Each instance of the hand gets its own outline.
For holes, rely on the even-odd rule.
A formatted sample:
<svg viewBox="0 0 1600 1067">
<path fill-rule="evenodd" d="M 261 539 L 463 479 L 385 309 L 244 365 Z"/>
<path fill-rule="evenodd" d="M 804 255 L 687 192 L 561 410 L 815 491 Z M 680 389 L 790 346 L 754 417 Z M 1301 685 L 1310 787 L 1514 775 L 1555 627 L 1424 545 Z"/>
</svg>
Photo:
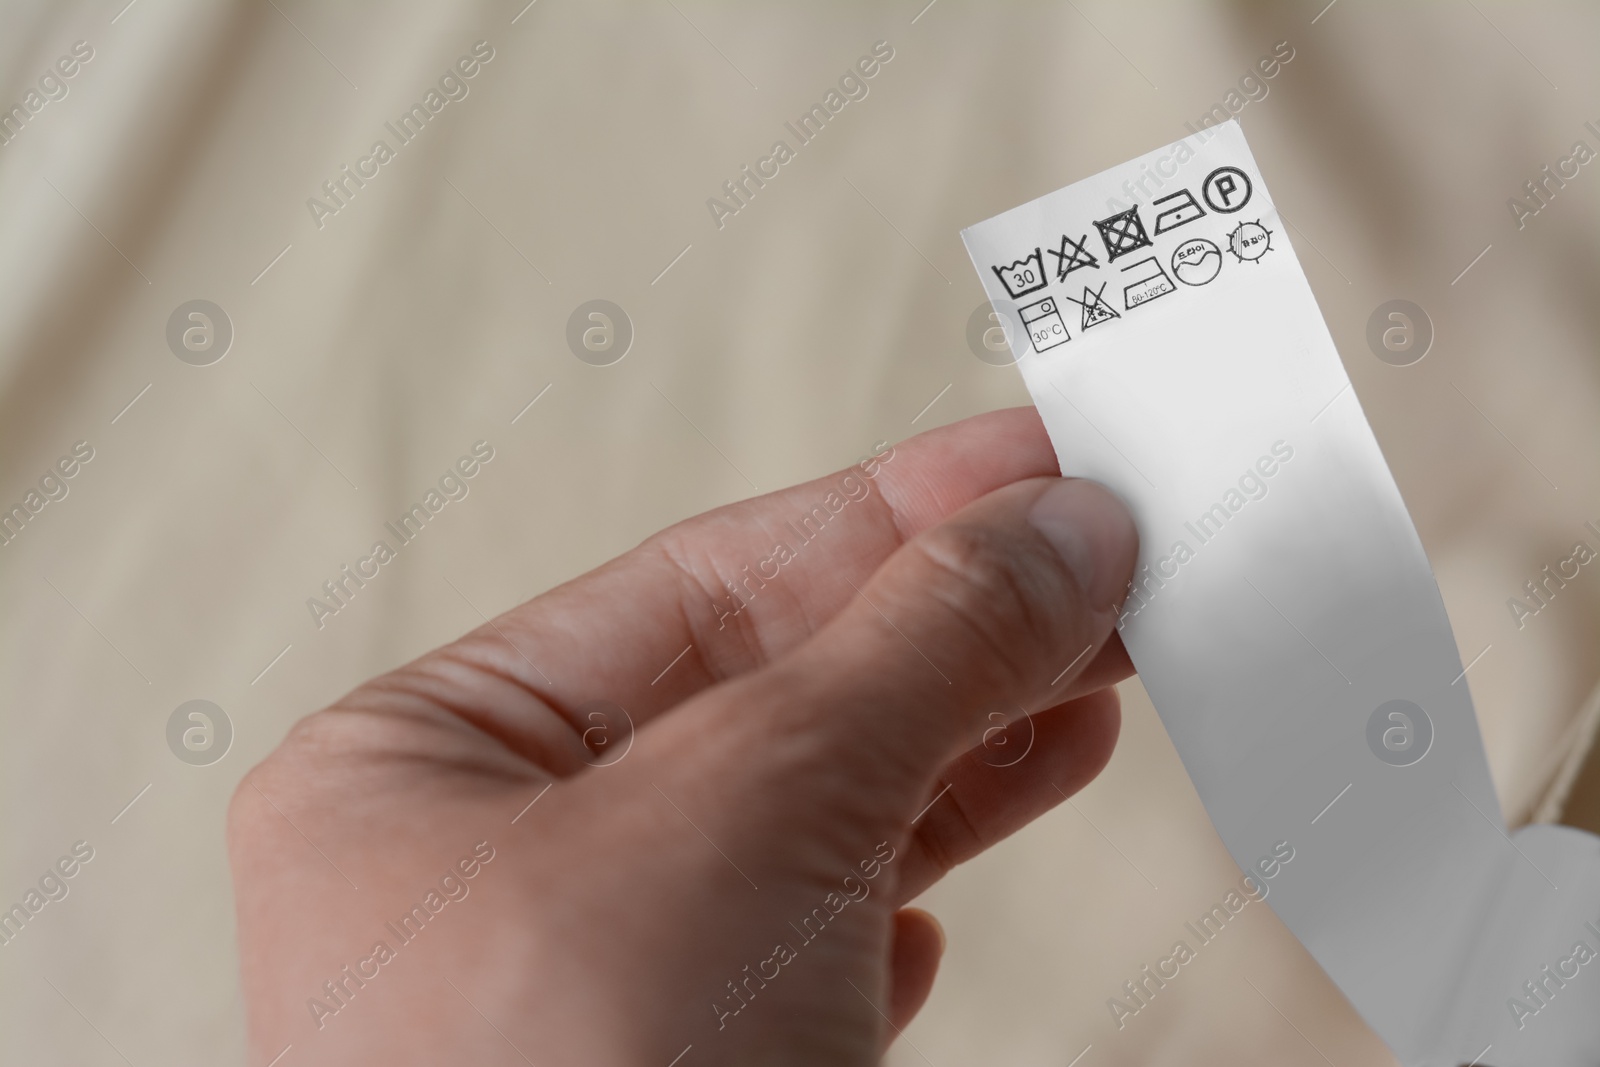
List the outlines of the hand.
<svg viewBox="0 0 1600 1067">
<path fill-rule="evenodd" d="M 927 998 L 944 941 L 936 921 L 904 904 L 958 864 L 1029 822 L 1094 777 L 1110 756 L 1120 721 L 1114 683 L 1132 672 L 1113 625 L 1137 555 L 1134 527 L 1122 504 L 1095 483 L 1062 479 L 1034 411 L 1001 411 L 922 435 L 839 475 L 720 509 L 665 530 L 624 556 L 363 687 L 300 723 L 236 791 L 229 828 L 253 1065 L 293 1047 L 280 1064 L 648 1065 L 871 1064 Z"/>
</svg>

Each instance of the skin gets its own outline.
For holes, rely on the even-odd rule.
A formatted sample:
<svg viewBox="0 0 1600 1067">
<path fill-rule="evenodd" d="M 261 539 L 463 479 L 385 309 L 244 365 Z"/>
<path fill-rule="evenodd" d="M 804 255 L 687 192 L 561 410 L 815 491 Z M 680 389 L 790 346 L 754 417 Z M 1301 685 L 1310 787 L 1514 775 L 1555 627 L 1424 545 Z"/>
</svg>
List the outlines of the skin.
<svg viewBox="0 0 1600 1067">
<path fill-rule="evenodd" d="M 615 1065 L 744 1064 L 872 1064 L 928 997 L 944 942 L 935 919 L 905 905 L 951 868 L 1020 828 L 1089 782 L 1110 757 L 1120 721 L 1114 684 L 1132 671 L 1113 624 L 1138 551 L 1131 518 L 1103 487 L 1059 478 L 1054 453 L 1032 408 L 992 413 L 916 437 L 861 468 L 710 512 L 668 529 L 617 559 L 362 687 L 302 722 L 240 785 L 228 816 L 252 1063 L 306 1063 Z M 726 585 L 795 537 L 784 525 L 846 489 L 855 497 L 735 614 Z M 416 904 L 427 921 L 403 941 L 395 926 Z M 626 709 L 629 721 L 588 704 L 600 698 Z"/>
</svg>

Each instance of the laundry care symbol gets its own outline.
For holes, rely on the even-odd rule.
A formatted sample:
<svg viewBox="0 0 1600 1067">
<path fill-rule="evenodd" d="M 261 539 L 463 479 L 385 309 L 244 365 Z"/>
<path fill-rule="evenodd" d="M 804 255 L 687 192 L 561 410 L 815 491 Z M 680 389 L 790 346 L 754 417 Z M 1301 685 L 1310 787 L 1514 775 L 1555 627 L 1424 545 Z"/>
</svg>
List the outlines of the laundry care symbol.
<svg viewBox="0 0 1600 1067">
<path fill-rule="evenodd" d="M 1100 234 L 1110 261 L 1114 261 L 1122 256 L 1146 247 L 1150 247 L 1152 243 L 1138 214 L 1138 206 L 1130 208 L 1094 223 Z"/>
<path fill-rule="evenodd" d="M 1099 264 L 1097 259 L 1085 249 L 1088 234 L 1084 234 L 1075 242 L 1063 233 L 1059 252 L 1053 249 L 1048 253 L 1058 259 L 1057 281 L 1063 281 L 1073 271 L 1082 268 L 1097 268 Z"/>
<path fill-rule="evenodd" d="M 1132 272 L 1130 281 L 1124 286 L 1125 309 L 1130 311 L 1142 304 L 1176 291 L 1176 287 L 1155 257 L 1151 256 L 1122 269 L 1124 273 Z"/>
<path fill-rule="evenodd" d="M 1272 248 L 1271 241 L 1272 232 L 1262 225 L 1259 219 L 1253 222 L 1243 222 L 1230 233 L 1228 240 L 1230 250 L 1240 262 L 1251 261 L 1258 262 Z"/>
<path fill-rule="evenodd" d="M 1081 328 L 1085 330 L 1121 316 L 1102 297 L 1108 283 L 1103 283 L 1097 291 L 1085 285 L 1082 299 L 1067 297 L 1069 301 L 1080 305 L 1082 312 Z"/>
<path fill-rule="evenodd" d="M 1188 189 L 1183 189 L 1177 192 L 1156 199 L 1152 206 L 1159 208 L 1154 225 L 1154 234 L 1159 235 L 1184 224 L 1197 220 L 1206 214 Z M 1164 208 L 1160 206 L 1170 202 L 1172 206 Z"/>
<path fill-rule="evenodd" d="M 1047 284 L 1047 278 L 1043 269 L 1041 248 L 1036 247 L 1031 254 L 1006 266 L 991 266 L 993 271 L 1001 281 L 1007 292 L 1014 299 L 1044 289 Z"/>
<path fill-rule="evenodd" d="M 1207 205 L 1214 211 L 1220 213 L 1233 213 L 1243 208 L 1251 198 L 1253 188 L 1250 178 L 1239 167 L 1224 166 L 1216 169 L 1207 176 L 1202 185 L 1202 192 Z"/>
<path fill-rule="evenodd" d="M 1020 308 L 1019 315 L 1028 332 L 1035 351 L 1041 353 L 1069 340 L 1070 336 L 1058 310 L 1055 298 L 1048 297 Z"/>
<path fill-rule="evenodd" d="M 1193 238 L 1179 245 L 1171 259 L 1172 271 L 1179 281 L 1192 286 L 1206 285 L 1217 277 L 1223 264 L 1222 253 L 1215 243 L 1205 238 Z"/>
</svg>

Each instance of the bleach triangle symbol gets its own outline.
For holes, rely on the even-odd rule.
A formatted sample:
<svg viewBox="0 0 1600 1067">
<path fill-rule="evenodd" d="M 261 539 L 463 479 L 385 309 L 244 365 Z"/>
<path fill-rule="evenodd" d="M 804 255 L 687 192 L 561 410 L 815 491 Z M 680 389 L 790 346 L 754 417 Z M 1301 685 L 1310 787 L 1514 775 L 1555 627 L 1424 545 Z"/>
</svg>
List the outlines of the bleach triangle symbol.
<svg viewBox="0 0 1600 1067">
<path fill-rule="evenodd" d="M 1081 327 L 1085 330 L 1121 316 L 1102 298 L 1106 286 L 1104 282 L 1098 290 L 1094 290 L 1085 285 L 1082 299 L 1067 297 L 1071 302 L 1079 304 L 1082 309 L 1082 318 Z"/>
</svg>

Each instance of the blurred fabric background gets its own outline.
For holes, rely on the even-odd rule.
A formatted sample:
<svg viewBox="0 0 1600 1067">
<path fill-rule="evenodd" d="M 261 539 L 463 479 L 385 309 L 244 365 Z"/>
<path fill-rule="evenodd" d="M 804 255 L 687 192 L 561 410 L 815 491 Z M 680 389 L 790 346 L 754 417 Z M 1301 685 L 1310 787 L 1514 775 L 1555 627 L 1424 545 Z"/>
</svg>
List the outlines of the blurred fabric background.
<svg viewBox="0 0 1600 1067">
<path fill-rule="evenodd" d="M 230 790 L 296 720 L 351 688 L 700 510 L 841 468 L 884 440 L 1027 399 L 1017 371 L 976 359 L 966 329 L 982 298 L 957 230 L 1179 137 L 1215 108 L 1238 114 L 1442 584 L 1508 819 L 1531 818 L 1575 743 L 1597 670 L 1600 576 L 1589 566 L 1521 626 L 1506 604 L 1600 522 L 1600 165 L 1528 193 L 1580 140 L 1600 151 L 1600 12 L 1590 5 L 1479 3 L 982 4 L 961 0 L 771 5 L 678 0 L 421 3 L 11 2 L 0 16 L 0 107 L 23 106 L 0 147 L 0 508 L 20 503 L 79 441 L 94 452 L 0 551 L 0 900 L 7 908 L 80 839 L 95 856 L 0 954 L 0 1062 L 98 1065 L 243 1063 L 231 895 L 221 829 Z M 922 903 L 946 923 L 950 945 L 932 1001 L 888 1057 L 893 1064 L 1391 1063 L 1386 1052 L 1268 909 L 1252 907 L 1120 1031 L 1106 1005 L 1238 879 L 1137 681 L 1125 685 L 1125 731 L 1109 770 L 1081 795 L 934 888 Z M 496 457 L 393 563 L 320 628 L 305 605 L 480 439 Z M 731 217 L 706 205 L 759 159 L 879 41 L 893 51 L 866 88 Z M 307 206 L 351 167 L 479 41 L 492 55 L 427 125 L 328 214 Z M 1368 317 L 1400 297 L 1425 308 L 1436 337 L 1421 363 L 1392 367 L 1368 348 Z M 234 731 L 225 758 L 189 766 L 168 749 L 168 716 L 194 698 L 222 707 Z M 594 298 L 618 304 L 634 331 L 624 359 L 597 367 L 568 348 L 568 317 Z M 222 308 L 233 337 L 221 361 L 193 366 L 168 346 L 168 318 L 193 299 Z M 1267 80 L 1256 65 L 1281 45 L 1293 55 Z"/>
</svg>

